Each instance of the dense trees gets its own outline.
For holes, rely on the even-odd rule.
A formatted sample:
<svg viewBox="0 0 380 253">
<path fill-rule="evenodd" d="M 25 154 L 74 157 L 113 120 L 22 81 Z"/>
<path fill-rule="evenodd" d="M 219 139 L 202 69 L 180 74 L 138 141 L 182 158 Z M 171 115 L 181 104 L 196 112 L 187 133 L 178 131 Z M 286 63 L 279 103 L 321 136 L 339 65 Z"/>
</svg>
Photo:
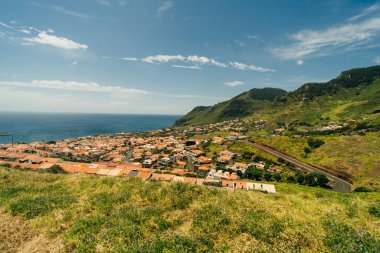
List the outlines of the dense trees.
<svg viewBox="0 0 380 253">
<path fill-rule="evenodd" d="M 263 180 L 266 181 L 272 181 L 292 183 L 296 183 L 313 187 L 318 187 L 328 188 L 329 179 L 323 174 L 317 173 L 309 173 L 305 174 L 298 171 L 294 173 L 294 172 L 275 173 L 271 174 L 265 170 L 258 169 L 254 167 L 250 167 L 252 168 L 248 168 L 244 174 L 240 172 L 239 175 L 243 178 L 259 181 Z"/>
</svg>

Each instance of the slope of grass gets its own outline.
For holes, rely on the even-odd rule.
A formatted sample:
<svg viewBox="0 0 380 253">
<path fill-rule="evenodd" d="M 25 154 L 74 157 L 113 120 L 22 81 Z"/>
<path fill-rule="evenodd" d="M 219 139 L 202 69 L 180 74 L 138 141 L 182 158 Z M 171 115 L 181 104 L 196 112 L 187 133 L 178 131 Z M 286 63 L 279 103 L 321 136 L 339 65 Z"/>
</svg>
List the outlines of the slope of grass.
<svg viewBox="0 0 380 253">
<path fill-rule="evenodd" d="M 82 175 L 56 175 L 34 172 L 22 172 L 0 168 L 0 214 L 9 218 L 0 220 L 1 233 L 2 237 L 13 231 L 11 223 L 33 229 L 33 234 L 51 241 L 49 251 L 56 251 L 77 252 L 264 252 L 284 252 L 296 251 L 319 252 L 375 252 L 380 246 L 380 217 L 380 196 L 376 193 L 363 193 L 341 194 L 320 189 L 309 188 L 296 185 L 276 184 L 279 193 L 274 196 L 258 192 L 234 191 L 176 183 L 148 183 L 122 178 L 101 177 Z M 1 250 L 5 252 L 12 252 L 24 248 L 36 239 L 22 231 L 18 231 L 18 240 L 8 242 Z M 61 245 L 53 249 L 51 245 Z M 40 252 L 44 252 L 40 245 Z"/>
<path fill-rule="evenodd" d="M 268 129 L 272 129 L 276 126 L 276 122 L 286 122 L 290 124 L 294 124 L 310 126 L 316 126 L 330 121 L 343 122 L 348 119 L 355 119 L 359 120 L 364 117 L 369 118 L 380 118 L 379 113 L 374 114 L 374 112 L 380 110 L 380 68 L 376 66 L 359 70 L 366 72 L 369 79 L 363 79 L 360 75 L 347 78 L 338 78 L 330 81 L 331 87 L 336 87 L 331 89 L 327 87 L 327 83 L 323 84 L 306 84 L 296 91 L 287 94 L 283 93 L 283 97 L 278 93 L 277 99 L 265 100 L 255 100 L 250 96 L 250 92 L 257 92 L 257 89 L 245 92 L 227 101 L 208 107 L 198 107 L 177 121 L 175 125 L 197 125 L 238 118 L 251 118 L 259 120 L 267 120 Z M 368 81 L 370 83 L 356 83 L 354 86 L 354 82 Z M 317 91 L 314 95 L 309 93 L 315 93 L 312 91 Z"/>
<path fill-rule="evenodd" d="M 292 138 L 284 136 L 273 136 L 265 138 L 259 137 L 255 137 L 256 140 L 267 144 L 285 152 L 299 159 L 309 163 L 319 165 L 339 171 L 347 173 L 351 175 L 354 181 L 355 186 L 365 186 L 380 191 L 380 155 L 380 132 L 369 133 L 365 136 L 344 136 L 340 135 L 318 136 L 317 138 L 326 141 L 320 148 L 314 150 L 305 158 L 303 149 L 308 146 L 307 142 L 307 138 Z"/>
</svg>

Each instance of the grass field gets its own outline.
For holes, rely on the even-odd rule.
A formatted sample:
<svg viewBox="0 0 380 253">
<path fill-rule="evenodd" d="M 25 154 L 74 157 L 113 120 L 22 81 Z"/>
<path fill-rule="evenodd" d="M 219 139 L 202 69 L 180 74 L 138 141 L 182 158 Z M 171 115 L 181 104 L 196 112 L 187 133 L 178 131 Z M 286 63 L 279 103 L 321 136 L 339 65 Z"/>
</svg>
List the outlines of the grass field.
<svg viewBox="0 0 380 253">
<path fill-rule="evenodd" d="M 376 252 L 380 247 L 380 193 L 361 193 L 341 194 L 320 189 L 286 184 L 276 184 L 278 194 L 270 195 L 259 192 L 234 191 L 176 183 L 152 183 L 122 178 L 101 177 L 73 174 L 61 175 L 33 172 L 22 172 L 0 168 L 0 252 L 172 252 L 288 252 L 292 251 L 313 252 Z"/>
<path fill-rule="evenodd" d="M 266 138 L 260 137 L 256 137 L 253 139 L 267 144 L 294 156 L 299 159 L 309 163 L 319 165 L 339 171 L 347 172 L 352 176 L 355 186 L 365 186 L 375 190 L 380 191 L 380 155 L 380 132 L 369 133 L 365 136 L 344 136 L 340 135 L 318 136 L 317 138 L 325 141 L 325 144 L 314 150 L 305 158 L 303 149 L 308 146 L 306 138 L 292 138 L 284 136 L 271 136 Z"/>
</svg>

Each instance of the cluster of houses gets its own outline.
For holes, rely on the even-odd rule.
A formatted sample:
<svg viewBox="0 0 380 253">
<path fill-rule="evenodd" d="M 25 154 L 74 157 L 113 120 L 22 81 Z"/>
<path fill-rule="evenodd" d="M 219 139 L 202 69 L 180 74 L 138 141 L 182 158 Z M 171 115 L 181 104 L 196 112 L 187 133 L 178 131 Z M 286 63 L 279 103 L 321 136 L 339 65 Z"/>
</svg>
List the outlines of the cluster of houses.
<svg viewBox="0 0 380 253">
<path fill-rule="evenodd" d="M 259 189 L 271 192 L 274 191 L 254 184 L 240 180 L 239 174 L 244 173 L 247 168 L 253 165 L 259 168 L 263 168 L 265 164 L 261 163 L 249 164 L 235 161 L 239 155 L 227 149 L 222 150 L 210 157 L 202 147 L 205 142 L 209 142 L 217 144 L 222 144 L 229 141 L 244 140 L 248 138 L 244 133 L 244 123 L 234 120 L 197 127 L 191 127 L 184 129 L 164 129 L 142 133 L 122 133 L 107 135 L 90 136 L 45 143 L 39 142 L 24 144 L 0 144 L 0 164 L 8 163 L 14 166 L 36 170 L 49 168 L 58 164 L 63 170 L 73 173 L 82 173 L 107 176 L 118 176 L 137 177 L 143 180 L 184 182 L 198 184 L 214 182 L 219 182 L 221 186 L 228 186 L 228 188 Z M 224 131 L 224 135 L 215 135 L 209 138 L 199 138 L 195 137 L 217 131 Z M 224 169 L 218 169 L 222 165 Z"/>
</svg>

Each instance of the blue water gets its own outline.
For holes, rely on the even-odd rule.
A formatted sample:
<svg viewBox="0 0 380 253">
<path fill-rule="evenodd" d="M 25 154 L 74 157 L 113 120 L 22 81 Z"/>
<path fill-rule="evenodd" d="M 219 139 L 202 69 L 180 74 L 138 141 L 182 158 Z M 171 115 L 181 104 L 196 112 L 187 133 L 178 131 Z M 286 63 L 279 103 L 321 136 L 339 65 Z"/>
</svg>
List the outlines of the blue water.
<svg viewBox="0 0 380 253">
<path fill-rule="evenodd" d="M 0 143 L 10 143 L 13 138 L 15 142 L 54 141 L 69 138 L 101 134 L 105 134 L 123 132 L 139 132 L 153 130 L 170 127 L 179 116 L 167 115 L 133 115 L 111 114 L 80 114 L 58 113 L 38 113 L 0 112 L 0 134 L 11 134 L 12 136 L 0 136 Z"/>
</svg>

